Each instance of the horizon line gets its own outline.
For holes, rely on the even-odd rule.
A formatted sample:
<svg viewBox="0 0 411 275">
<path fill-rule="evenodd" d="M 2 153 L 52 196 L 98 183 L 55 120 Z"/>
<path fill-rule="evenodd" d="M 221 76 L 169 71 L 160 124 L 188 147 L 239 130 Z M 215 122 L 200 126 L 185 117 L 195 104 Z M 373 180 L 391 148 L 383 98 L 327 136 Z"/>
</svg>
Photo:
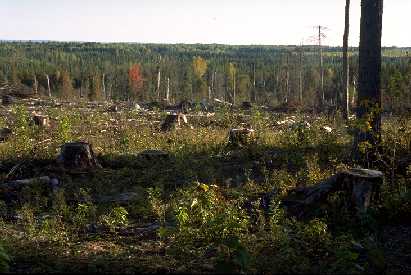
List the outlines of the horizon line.
<svg viewBox="0 0 411 275">
<path fill-rule="evenodd" d="M 216 43 L 194 42 L 154 42 L 120 41 L 93 41 L 71 40 L 64 40 L 42 39 L 6 39 L 0 38 L 0 42 L 20 42 L 43 43 L 47 43 L 51 42 L 60 43 L 85 43 L 108 44 L 129 44 L 152 45 L 210 45 L 233 46 L 265 46 L 288 47 L 299 47 L 303 46 L 305 47 L 310 46 L 310 47 L 319 45 L 315 44 L 255 44 L 238 44 L 222 43 L 214 42 Z M 405 49 L 407 48 L 411 48 L 411 46 L 402 46 L 392 45 L 388 46 L 383 44 L 382 48 L 401 48 Z M 341 48 L 344 46 L 336 45 L 322 45 L 322 47 L 335 48 Z M 359 48 L 359 46 L 350 46 L 347 48 Z"/>
</svg>

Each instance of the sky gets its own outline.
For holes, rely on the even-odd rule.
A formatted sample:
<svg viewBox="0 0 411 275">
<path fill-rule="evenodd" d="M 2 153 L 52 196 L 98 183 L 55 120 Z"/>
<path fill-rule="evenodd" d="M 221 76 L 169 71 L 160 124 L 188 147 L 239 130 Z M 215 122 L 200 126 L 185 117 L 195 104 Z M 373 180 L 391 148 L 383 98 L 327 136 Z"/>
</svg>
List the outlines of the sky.
<svg viewBox="0 0 411 275">
<path fill-rule="evenodd" d="M 252 45 L 287 45 L 314 44 L 313 37 L 317 32 L 314 26 L 326 26 L 324 45 L 341 46 L 344 27 L 344 14 L 345 0 L 0 0 L 0 39 L 11 40 L 47 40 L 70 41 L 163 43 L 190 43 Z M 411 22 L 411 0 L 390 0 L 384 2 L 382 45 L 387 46 L 411 46 L 411 35 L 407 32 Z M 360 0 L 351 0 L 351 13 L 350 46 L 359 46 L 360 7 Z"/>
</svg>

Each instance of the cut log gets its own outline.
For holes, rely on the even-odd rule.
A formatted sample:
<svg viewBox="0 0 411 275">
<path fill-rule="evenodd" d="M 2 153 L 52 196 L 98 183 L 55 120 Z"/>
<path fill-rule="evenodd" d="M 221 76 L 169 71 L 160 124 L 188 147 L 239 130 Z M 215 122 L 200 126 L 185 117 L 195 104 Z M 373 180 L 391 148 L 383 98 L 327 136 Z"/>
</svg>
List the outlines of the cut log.
<svg viewBox="0 0 411 275">
<path fill-rule="evenodd" d="M 325 202 L 330 194 L 339 191 L 343 191 L 349 199 L 349 204 L 351 209 L 358 214 L 365 213 L 370 206 L 376 201 L 379 200 L 380 192 L 380 188 L 383 182 L 383 173 L 375 170 L 361 169 L 349 169 L 349 170 L 341 172 L 331 177 L 318 185 L 292 190 L 288 196 L 282 201 L 292 215 L 303 216 L 308 209 L 315 204 Z"/>
<path fill-rule="evenodd" d="M 60 181 L 54 176 L 51 177 L 45 176 L 39 177 L 26 179 L 16 180 L 0 184 L 0 199 L 4 200 L 8 204 L 14 201 L 17 201 L 21 199 L 21 191 L 27 186 L 39 184 L 54 193 L 59 189 L 60 185 Z"/>
<path fill-rule="evenodd" d="M 142 152 L 139 155 L 140 158 L 147 161 L 160 161 L 169 159 L 169 155 L 167 152 L 159 150 L 146 150 Z"/>
<path fill-rule="evenodd" d="M 35 183 L 48 184 L 50 183 L 50 177 L 46 176 L 42 177 L 34 178 L 27 179 L 17 180 L 6 183 L 1 186 L 10 189 L 15 189 L 19 188 L 23 186 L 30 185 Z"/>
<path fill-rule="evenodd" d="M 9 138 L 11 136 L 12 132 L 9 128 L 1 128 L 0 131 L 0 142 L 6 142 Z"/>
<path fill-rule="evenodd" d="M 229 106 L 233 106 L 233 104 L 229 102 L 227 102 L 223 100 L 217 99 L 219 98 L 214 98 L 214 101 L 217 103 Z"/>
<path fill-rule="evenodd" d="M 246 146 L 254 142 L 256 137 L 255 136 L 255 131 L 252 129 L 244 128 L 240 128 L 242 129 L 231 129 L 229 133 L 229 140 L 228 142 L 229 146 L 237 147 L 241 147 Z"/>
<path fill-rule="evenodd" d="M 176 128 L 181 126 L 183 124 L 188 124 L 188 121 L 186 115 L 182 113 L 178 113 L 178 114 L 168 114 L 161 126 L 161 131 L 169 131 Z"/>
<path fill-rule="evenodd" d="M 73 142 L 64 144 L 61 148 L 61 153 L 58 158 L 57 162 L 67 169 L 76 169 L 80 170 L 87 169 L 102 168 L 95 157 L 94 153 L 92 149 L 92 145 L 85 142 Z"/>
<path fill-rule="evenodd" d="M 36 125 L 42 127 L 49 127 L 50 125 L 50 121 L 48 116 L 35 114 L 33 117 L 33 121 L 34 125 Z"/>
<path fill-rule="evenodd" d="M 116 203 L 121 204 L 128 203 L 137 199 L 140 198 L 140 195 L 134 192 L 128 192 L 124 193 L 121 193 L 116 195 L 110 196 L 101 196 L 97 198 L 96 198 L 95 202 L 102 203 Z"/>
</svg>

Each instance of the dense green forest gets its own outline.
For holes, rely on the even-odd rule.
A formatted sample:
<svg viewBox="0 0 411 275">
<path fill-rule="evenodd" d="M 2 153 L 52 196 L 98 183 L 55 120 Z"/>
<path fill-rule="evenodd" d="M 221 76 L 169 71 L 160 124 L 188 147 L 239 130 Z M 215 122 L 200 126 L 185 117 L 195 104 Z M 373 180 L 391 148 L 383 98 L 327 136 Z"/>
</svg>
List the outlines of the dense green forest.
<svg viewBox="0 0 411 275">
<path fill-rule="evenodd" d="M 57 96 L 65 99 L 86 98 L 93 100 L 111 99 L 116 100 L 159 101 L 166 100 L 170 103 L 177 103 L 184 99 L 195 101 L 208 101 L 217 98 L 236 104 L 246 101 L 273 106 L 284 104 L 310 107 L 319 106 L 322 92 L 328 105 L 340 105 L 342 98 L 342 49 L 337 47 L 323 47 L 324 69 L 320 69 L 319 46 L 231 46 L 215 44 L 210 45 L 164 44 L 143 44 L 121 43 L 115 44 L 66 42 L 0 42 L 0 80 L 12 83 L 22 83 L 45 95 Z M 411 106 L 411 59 L 409 55 L 411 48 L 393 48 L 383 48 L 382 87 L 384 109 L 388 111 L 402 111 Z M 351 104 L 355 106 L 354 102 L 358 76 L 358 48 L 350 48 L 350 78 Z M 324 78 L 323 87 L 321 83 L 321 70 Z"/>
</svg>

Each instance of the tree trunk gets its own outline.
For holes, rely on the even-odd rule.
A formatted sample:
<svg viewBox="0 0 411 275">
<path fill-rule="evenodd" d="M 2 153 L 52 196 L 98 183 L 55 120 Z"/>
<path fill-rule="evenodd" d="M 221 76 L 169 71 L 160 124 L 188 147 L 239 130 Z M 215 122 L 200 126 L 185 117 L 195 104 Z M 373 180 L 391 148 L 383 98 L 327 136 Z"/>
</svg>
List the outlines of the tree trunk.
<svg viewBox="0 0 411 275">
<path fill-rule="evenodd" d="M 160 91 L 161 75 L 161 71 L 159 67 L 157 77 L 157 85 L 156 90 L 157 98 L 158 102 L 160 98 Z"/>
<path fill-rule="evenodd" d="M 364 122 L 365 126 L 369 125 L 371 129 L 367 127 L 359 127 L 356 137 L 354 151 L 355 149 L 357 158 L 359 158 L 359 145 L 363 142 L 368 142 L 375 149 L 377 144 L 381 141 L 381 75 L 381 47 L 382 25 L 383 0 L 362 0 L 360 40 L 359 53 L 359 69 L 357 115 L 358 119 Z M 370 159 L 374 159 L 372 155 Z"/>
<path fill-rule="evenodd" d="M 35 73 L 34 75 L 34 82 L 33 89 L 35 94 L 37 95 L 38 93 L 38 83 Z"/>
<path fill-rule="evenodd" d="M 321 34 L 322 36 L 321 30 L 322 26 L 318 26 L 318 38 L 319 44 L 320 62 L 320 83 L 321 101 L 321 105 L 324 105 L 325 101 L 324 86 L 324 76 L 323 59 L 323 55 L 321 39 Z"/>
<path fill-rule="evenodd" d="M 46 74 L 47 84 L 48 96 L 51 97 L 51 92 L 50 83 L 50 79 L 48 74 Z"/>
<path fill-rule="evenodd" d="M 289 53 L 287 53 L 286 60 L 286 80 L 285 78 L 286 92 L 284 101 L 287 105 L 288 102 L 288 99 L 290 90 L 289 83 L 289 75 L 290 77 L 289 68 Z"/>
<path fill-rule="evenodd" d="M 233 72 L 233 106 L 237 105 L 236 104 L 236 74 L 237 73 Z"/>
<path fill-rule="evenodd" d="M 303 102 L 303 49 L 302 46 L 299 55 L 299 61 L 300 65 L 299 72 L 299 99 L 301 106 Z"/>
<path fill-rule="evenodd" d="M 256 66 L 254 62 L 253 64 L 253 89 L 252 102 L 255 103 L 257 102 L 256 87 Z"/>
<path fill-rule="evenodd" d="M 170 102 L 170 79 L 168 76 L 167 80 L 167 84 L 166 97 L 166 101 L 168 105 Z"/>
<path fill-rule="evenodd" d="M 348 120 L 349 114 L 349 72 L 348 51 L 348 40 L 349 36 L 350 16 L 349 12 L 350 10 L 350 0 L 346 0 L 345 15 L 345 27 L 343 39 L 343 103 L 344 115 L 347 120 Z"/>
<path fill-rule="evenodd" d="M 106 99 L 107 98 L 106 93 L 105 79 L 105 75 L 103 72 L 102 77 L 102 85 L 103 97 Z"/>
</svg>

